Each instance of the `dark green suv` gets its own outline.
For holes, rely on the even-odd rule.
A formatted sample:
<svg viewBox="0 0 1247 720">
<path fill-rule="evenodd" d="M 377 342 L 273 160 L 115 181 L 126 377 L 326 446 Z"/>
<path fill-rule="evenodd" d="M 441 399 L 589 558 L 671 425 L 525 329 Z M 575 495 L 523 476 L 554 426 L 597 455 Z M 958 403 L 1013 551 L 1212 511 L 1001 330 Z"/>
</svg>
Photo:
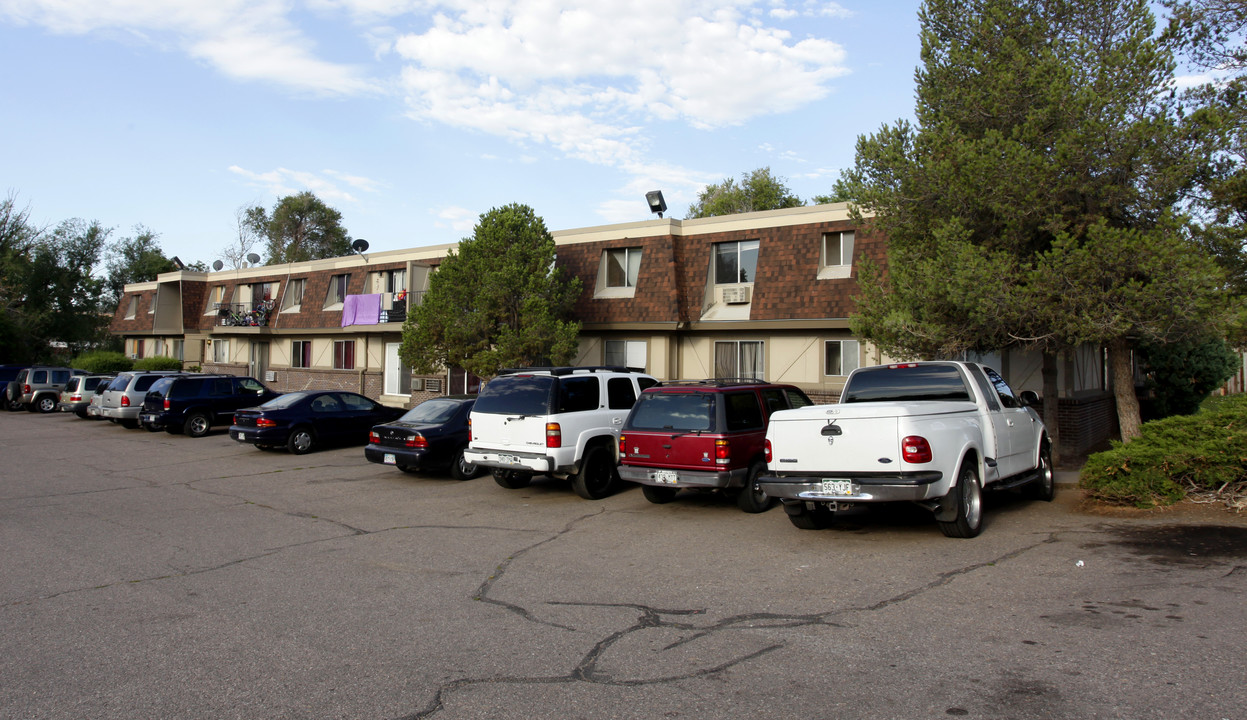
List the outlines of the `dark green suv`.
<svg viewBox="0 0 1247 720">
<path fill-rule="evenodd" d="M 140 422 L 150 429 L 162 427 L 169 433 L 185 432 L 189 437 L 200 437 L 207 434 L 214 424 L 230 425 L 235 410 L 259 405 L 281 394 L 268 388 L 252 377 L 223 375 L 207 375 L 197 374 L 162 378 L 156 381 L 145 396 L 140 413 Z"/>
</svg>

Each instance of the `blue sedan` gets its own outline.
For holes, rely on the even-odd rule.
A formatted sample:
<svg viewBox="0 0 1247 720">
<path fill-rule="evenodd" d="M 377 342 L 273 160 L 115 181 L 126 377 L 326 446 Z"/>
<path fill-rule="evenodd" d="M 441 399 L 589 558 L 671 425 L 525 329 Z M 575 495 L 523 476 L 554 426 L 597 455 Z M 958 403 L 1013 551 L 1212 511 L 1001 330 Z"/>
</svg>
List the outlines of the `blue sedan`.
<svg viewBox="0 0 1247 720">
<path fill-rule="evenodd" d="M 365 448 L 365 458 L 372 462 L 392 465 L 406 472 L 420 472 L 436 469 L 449 469 L 451 476 L 458 480 L 467 480 L 479 474 L 478 467 L 464 460 L 463 453 L 468 443 L 468 417 L 475 400 L 476 395 L 458 395 L 430 399 L 413 408 L 396 421 L 374 427 L 369 435 L 369 443 Z"/>
<path fill-rule="evenodd" d="M 236 411 L 229 432 L 231 439 L 263 449 L 284 445 L 294 454 L 304 454 L 323 444 L 361 444 L 367 441 L 369 431 L 374 425 L 391 421 L 402 415 L 404 409 L 388 407 L 356 393 L 341 391 L 298 391 L 285 394 L 256 407 Z"/>
</svg>

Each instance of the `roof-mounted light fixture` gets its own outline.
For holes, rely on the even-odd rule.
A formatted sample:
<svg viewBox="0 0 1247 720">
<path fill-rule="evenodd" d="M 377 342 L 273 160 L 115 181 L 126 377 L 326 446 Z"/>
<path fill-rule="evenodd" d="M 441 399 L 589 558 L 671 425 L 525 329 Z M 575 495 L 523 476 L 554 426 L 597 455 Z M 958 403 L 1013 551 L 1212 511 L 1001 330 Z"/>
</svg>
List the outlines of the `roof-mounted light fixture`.
<svg viewBox="0 0 1247 720">
<path fill-rule="evenodd" d="M 667 208 L 662 192 L 658 190 L 646 192 L 646 199 L 651 213 L 656 213 L 660 219 L 662 217 Z"/>
</svg>

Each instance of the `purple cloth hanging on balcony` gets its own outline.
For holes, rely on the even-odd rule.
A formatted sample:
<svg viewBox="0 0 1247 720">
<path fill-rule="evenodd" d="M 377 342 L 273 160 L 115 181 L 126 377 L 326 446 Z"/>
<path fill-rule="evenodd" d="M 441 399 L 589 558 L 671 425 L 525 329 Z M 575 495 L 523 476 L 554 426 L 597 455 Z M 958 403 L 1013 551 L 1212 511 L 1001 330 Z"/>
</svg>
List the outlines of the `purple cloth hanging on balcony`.
<svg viewBox="0 0 1247 720">
<path fill-rule="evenodd" d="M 381 311 L 382 294 L 370 294 L 366 295 L 345 295 L 342 313 L 341 327 L 345 327 L 349 325 L 374 325 L 379 323 Z"/>
</svg>

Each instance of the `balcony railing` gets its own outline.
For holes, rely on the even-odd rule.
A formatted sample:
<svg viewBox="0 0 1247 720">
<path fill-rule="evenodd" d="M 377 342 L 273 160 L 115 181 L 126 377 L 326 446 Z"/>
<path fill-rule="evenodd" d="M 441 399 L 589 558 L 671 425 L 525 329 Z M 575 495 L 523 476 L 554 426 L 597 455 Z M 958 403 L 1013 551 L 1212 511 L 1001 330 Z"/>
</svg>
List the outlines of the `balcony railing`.
<svg viewBox="0 0 1247 720">
<path fill-rule="evenodd" d="M 266 327 L 274 306 L 274 300 L 266 300 L 253 303 L 216 303 L 218 319 L 217 324 L 223 326 L 253 326 Z"/>
<path fill-rule="evenodd" d="M 396 299 L 392 301 L 392 309 L 382 309 L 380 315 L 379 322 L 383 323 L 392 322 L 405 322 L 409 305 L 415 306 L 420 304 L 426 291 L 414 291 L 408 293 L 402 300 Z"/>
</svg>

